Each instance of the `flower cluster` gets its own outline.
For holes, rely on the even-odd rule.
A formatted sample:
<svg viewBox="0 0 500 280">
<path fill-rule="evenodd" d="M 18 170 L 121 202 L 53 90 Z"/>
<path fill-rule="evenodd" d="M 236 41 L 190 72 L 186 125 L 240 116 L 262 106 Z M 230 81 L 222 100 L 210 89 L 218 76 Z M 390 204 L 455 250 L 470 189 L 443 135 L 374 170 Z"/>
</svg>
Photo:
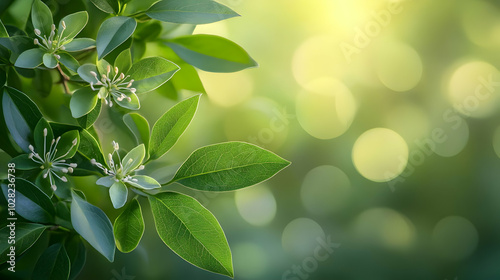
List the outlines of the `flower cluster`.
<svg viewBox="0 0 500 280">
<path fill-rule="evenodd" d="M 112 72 L 109 64 L 106 70 L 106 74 L 103 74 L 99 77 L 95 71 L 90 71 L 90 74 L 95 78 L 96 82 L 91 82 L 90 85 L 93 91 L 99 90 L 98 94 L 98 98 L 104 100 L 105 104 L 111 107 L 113 106 L 112 97 L 118 102 L 125 100 L 129 102 L 132 101 L 131 97 L 127 96 L 131 93 L 135 95 L 136 89 L 132 87 L 134 80 L 130 79 L 130 75 L 125 76 L 125 73 L 120 73 L 118 67 L 114 67 L 114 74 L 111 79 Z M 101 86 L 97 90 L 96 86 Z"/>
<path fill-rule="evenodd" d="M 58 36 L 56 36 L 56 28 L 55 24 L 51 24 L 51 31 L 48 37 L 44 33 L 42 38 L 42 35 L 38 28 L 33 31 L 38 38 L 34 38 L 34 44 L 39 46 L 43 49 L 50 53 L 54 54 L 57 59 L 60 59 L 60 55 L 54 53 L 60 50 L 65 50 L 64 43 L 68 38 L 66 37 L 62 38 L 65 28 L 66 30 L 66 25 L 64 21 L 61 21 L 62 30 Z"/>
<path fill-rule="evenodd" d="M 78 139 L 75 138 L 72 142 L 72 146 L 68 149 L 66 153 L 56 157 L 58 151 L 57 147 L 61 138 L 60 136 L 56 139 L 52 139 L 50 146 L 47 150 L 47 137 L 48 133 L 47 128 L 44 128 L 43 133 L 44 148 L 42 156 L 38 153 L 37 153 L 32 145 L 29 145 L 29 149 L 31 152 L 29 155 L 29 159 L 38 164 L 40 164 L 40 167 L 42 170 L 44 180 L 48 177 L 52 190 L 56 191 L 57 187 L 55 183 L 55 178 L 63 182 L 68 182 L 67 178 L 61 174 L 73 173 L 74 168 L 78 167 L 76 163 L 67 163 L 65 159 L 64 159 L 70 152 L 78 143 Z"/>
<path fill-rule="evenodd" d="M 116 141 L 112 141 L 113 148 L 113 152 L 108 154 L 107 162 L 109 169 L 105 167 L 94 159 L 91 160 L 91 163 L 96 166 L 100 169 L 107 175 L 111 177 L 115 182 L 120 182 L 128 183 L 132 182 L 133 183 L 138 181 L 135 179 L 130 175 L 132 172 L 139 171 L 144 169 L 144 165 L 140 165 L 137 167 L 132 166 L 134 161 L 131 157 L 126 161 L 128 162 L 123 162 L 118 151 L 119 149 L 119 145 Z M 113 158 L 116 153 L 119 161 L 116 165 Z"/>
</svg>

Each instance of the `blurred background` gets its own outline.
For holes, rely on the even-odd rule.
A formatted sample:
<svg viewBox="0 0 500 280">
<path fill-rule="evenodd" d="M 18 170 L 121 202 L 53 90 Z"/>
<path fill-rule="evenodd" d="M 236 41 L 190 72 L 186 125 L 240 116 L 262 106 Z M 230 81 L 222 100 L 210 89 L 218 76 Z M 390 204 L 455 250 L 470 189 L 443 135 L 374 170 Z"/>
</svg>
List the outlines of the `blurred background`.
<svg viewBox="0 0 500 280">
<path fill-rule="evenodd" d="M 223 141 L 237 140 L 250 142 L 268 149 L 291 161 L 292 165 L 267 182 L 232 193 L 202 193 L 176 186 L 171 188 L 194 196 L 218 218 L 232 248 L 236 279 L 321 279 L 437 279 L 500 279 L 500 77 L 497 67 L 500 63 L 500 2 L 491 0 L 412 0 L 400 1 L 378 0 L 220 0 L 243 16 L 214 24 L 197 26 L 193 32 L 225 36 L 243 46 L 261 66 L 232 74 L 199 73 L 206 90 L 194 121 L 179 143 L 156 165 L 163 168 L 154 175 L 160 179 L 169 175 L 195 148 Z M 116 262 L 110 263 L 91 248 L 80 279 L 227 279 L 194 267 L 177 256 L 165 246 L 156 234 L 151 213 L 145 210 L 146 231 L 139 247 L 130 254 L 117 253 Z M 152 123 L 175 102 L 160 92 L 141 97 L 142 113 Z M 118 213 L 111 208 L 106 189 L 90 184 L 96 178 L 83 178 L 76 183 L 86 191 L 89 201 L 104 208 L 113 221 Z M 126 143 L 130 137 L 117 130 L 112 118 L 105 115 L 95 124 L 106 149 L 111 150 L 111 136 Z M 179 100 L 193 93 L 179 92 Z"/>
</svg>

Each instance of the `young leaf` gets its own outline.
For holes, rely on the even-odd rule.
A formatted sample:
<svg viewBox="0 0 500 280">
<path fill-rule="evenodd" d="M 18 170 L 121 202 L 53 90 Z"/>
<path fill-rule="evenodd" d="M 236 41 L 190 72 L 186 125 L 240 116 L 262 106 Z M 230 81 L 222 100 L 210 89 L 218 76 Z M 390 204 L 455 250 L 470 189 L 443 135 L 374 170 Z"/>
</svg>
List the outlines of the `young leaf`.
<svg viewBox="0 0 500 280">
<path fill-rule="evenodd" d="M 96 7 L 106 13 L 112 14 L 116 14 L 118 10 L 118 1 L 114 0 L 90 0 Z"/>
<path fill-rule="evenodd" d="M 65 51 L 72 52 L 80 51 L 89 49 L 95 47 L 95 40 L 94 40 L 90 38 L 75 38 L 70 42 L 64 45 L 65 49 Z"/>
<path fill-rule="evenodd" d="M 79 195 L 72 191 L 71 216 L 71 221 L 74 229 L 98 251 L 111 262 L 114 262 L 115 248 L 113 232 L 113 228 L 111 223 L 106 215 L 102 210 L 82 199 Z"/>
<path fill-rule="evenodd" d="M 118 68 L 120 72 L 126 73 L 130 68 L 132 64 L 132 61 L 130 49 L 125 49 L 127 50 L 122 51 L 117 57 L 114 63 L 114 66 Z"/>
<path fill-rule="evenodd" d="M 15 67 L 26 68 L 32 69 L 38 67 L 43 61 L 43 57 L 45 53 L 42 49 L 38 48 L 33 48 L 35 49 L 30 49 L 20 54 L 16 61 L 14 65 Z"/>
<path fill-rule="evenodd" d="M 55 138 L 54 137 L 53 132 L 51 128 L 49 123 L 43 118 L 42 117 L 35 128 L 34 133 L 34 135 L 35 145 L 34 145 L 37 151 L 42 154 L 42 157 L 48 150 L 49 145 L 50 147 L 50 142 L 48 142 Z"/>
<path fill-rule="evenodd" d="M 11 159 L 10 162 L 15 164 L 15 168 L 19 170 L 29 170 L 37 168 L 40 168 L 40 164 L 35 162 L 31 159 L 29 158 L 29 154 L 22 154 L 18 156 Z"/>
<path fill-rule="evenodd" d="M 169 80 L 179 69 L 177 65 L 164 58 L 160 57 L 150 57 L 141 60 L 133 64 L 127 74 L 131 76 L 134 80 L 133 87 L 136 88 L 138 94 L 148 92 L 153 90 L 157 88 Z"/>
<path fill-rule="evenodd" d="M 60 58 L 59 59 L 60 62 L 69 69 L 74 72 L 77 72 L 77 70 L 79 67 L 80 66 L 77 60 L 71 55 L 67 53 L 59 53 Z"/>
<path fill-rule="evenodd" d="M 99 116 L 101 111 L 102 105 L 101 101 L 99 98 L 96 105 L 91 111 L 91 112 L 79 118 L 77 118 L 77 120 L 79 124 L 82 128 L 86 129 L 92 126 L 95 122 Z"/>
<path fill-rule="evenodd" d="M 179 37 L 167 41 L 166 44 L 181 58 L 188 63 L 202 70 L 212 72 L 236 72 L 247 68 L 254 67 L 258 65 L 249 55 L 244 49 L 235 43 L 225 38 L 213 35 L 199 34 Z"/>
<path fill-rule="evenodd" d="M 158 120 L 153 127 L 151 136 L 150 149 L 150 155 L 151 159 L 157 159 L 167 152 L 178 140 L 190 123 L 194 116 L 198 106 L 200 95 L 197 95 L 180 102 L 171 108 L 162 116 Z"/>
<path fill-rule="evenodd" d="M 98 31 L 97 35 L 96 44 L 99 61 L 100 60 L 128 39 L 133 33 L 137 25 L 136 21 L 132 18 L 120 16 L 116 16 L 108 19 L 104 21 Z"/>
<path fill-rule="evenodd" d="M 50 10 L 47 5 L 40 0 L 34 0 L 31 11 L 31 15 L 33 27 L 41 31 L 42 36 L 44 35 L 48 37 L 51 31 L 51 26 L 53 23 L 52 14 Z"/>
<path fill-rule="evenodd" d="M 128 190 L 126 186 L 120 181 L 113 183 L 109 189 L 109 194 L 114 208 L 117 209 L 121 208 L 126 203 L 128 194 Z"/>
<path fill-rule="evenodd" d="M 96 83 L 97 81 L 95 77 L 91 74 L 91 71 L 96 72 L 94 73 L 98 74 L 98 71 L 96 65 L 90 64 L 86 63 L 88 64 L 84 64 L 78 68 L 77 72 L 80 77 L 85 81 L 88 83 Z"/>
<path fill-rule="evenodd" d="M 42 280 L 67 280 L 69 276 L 70 272 L 70 261 L 66 251 L 62 243 L 55 243 L 47 248 L 42 254 L 39 258 L 34 268 L 33 273 L 34 278 Z"/>
<path fill-rule="evenodd" d="M 227 142 L 200 148 L 193 152 L 176 173 L 171 182 L 178 182 L 188 187 L 205 191 L 230 191 L 254 185 L 270 178 L 291 163 L 271 152 L 251 144 L 240 142 Z"/>
<path fill-rule="evenodd" d="M 97 91 L 93 91 L 90 87 L 84 87 L 75 91 L 71 98 L 70 103 L 70 108 L 73 118 L 79 118 L 90 113 L 96 106 L 98 101 Z"/>
<path fill-rule="evenodd" d="M 49 197 L 39 189 L 32 183 L 22 178 L 16 178 L 16 212 L 22 217 L 32 222 L 49 223 L 53 221 L 55 213 L 55 209 Z M 2 190 L 6 199 L 8 196 L 8 189 L 6 184 L 2 184 Z"/>
<path fill-rule="evenodd" d="M 187 261 L 203 269 L 228 276 L 233 278 L 233 269 L 231 252 L 223 231 L 215 217 L 197 201 L 193 198 L 179 193 L 169 192 L 164 192 L 153 196 L 149 196 L 149 199 L 158 234 L 165 244 L 181 257 Z"/>
<path fill-rule="evenodd" d="M 143 175 L 136 175 L 132 176 L 132 180 L 129 180 L 127 183 L 137 188 L 142 189 L 147 189 L 145 190 L 160 188 L 161 186 L 156 180 L 151 177 Z"/>
<path fill-rule="evenodd" d="M 16 234 L 15 238 L 16 244 L 16 255 L 19 256 L 32 246 L 40 237 L 47 227 L 44 225 L 32 223 L 16 222 L 15 230 Z M 0 229 L 0 240 L 4 240 L 0 244 L 0 264 L 1 264 L 7 261 L 9 257 L 7 255 L 11 245 L 7 241 L 10 234 L 11 230 L 8 225 Z"/>
<path fill-rule="evenodd" d="M 58 61 L 55 56 L 54 54 L 46 53 L 43 56 L 43 62 L 44 66 L 51 69 L 56 67 L 58 63 Z"/>
<path fill-rule="evenodd" d="M 122 252 L 127 253 L 133 251 L 138 245 L 143 235 L 145 227 L 144 224 L 141 207 L 137 199 L 133 199 L 126 208 L 116 219 L 114 223 L 114 233 L 116 245 L 118 249 Z"/>
<path fill-rule="evenodd" d="M 160 1 L 147 10 L 146 14 L 150 17 L 162 21 L 175 23 L 198 24 L 212 23 L 234 17 L 239 15 L 228 7 L 211 0 L 170 0 L 168 1 Z"/>
<path fill-rule="evenodd" d="M 145 148 L 144 144 L 140 144 L 140 145 L 136 147 L 129 151 L 123 159 L 122 162 L 123 170 L 122 172 L 127 175 L 130 171 L 134 170 L 140 166 L 143 161 L 145 157 Z"/>
<path fill-rule="evenodd" d="M 29 152 L 28 146 L 30 144 L 28 140 L 30 139 L 35 128 L 38 122 L 42 117 L 42 115 L 36 104 L 27 96 L 23 93 L 11 87 L 4 87 L 2 102 L 2 106 L 5 122 L 10 133 L 14 140 L 24 152 Z"/>
<path fill-rule="evenodd" d="M 76 130 L 71 130 L 73 131 L 69 131 L 62 134 L 57 146 L 57 150 L 55 154 L 55 156 L 58 160 L 58 158 L 63 159 L 67 159 L 72 158 L 77 151 L 79 146 L 80 140 L 79 132 Z"/>
<path fill-rule="evenodd" d="M 68 42 L 80 33 L 82 29 L 86 26 L 88 19 L 88 13 L 85 11 L 81 11 L 65 16 L 59 23 L 58 31 L 57 35 L 59 36 L 62 32 L 63 43 Z M 65 24 L 63 28 L 63 21 Z"/>
<path fill-rule="evenodd" d="M 149 150 L 150 131 L 149 124 L 146 119 L 139 114 L 135 113 L 130 113 L 123 116 L 123 120 L 125 124 L 131 131 L 135 137 L 138 145 L 139 144 L 143 143 L 145 147 L 146 153 L 146 158 Z"/>
</svg>

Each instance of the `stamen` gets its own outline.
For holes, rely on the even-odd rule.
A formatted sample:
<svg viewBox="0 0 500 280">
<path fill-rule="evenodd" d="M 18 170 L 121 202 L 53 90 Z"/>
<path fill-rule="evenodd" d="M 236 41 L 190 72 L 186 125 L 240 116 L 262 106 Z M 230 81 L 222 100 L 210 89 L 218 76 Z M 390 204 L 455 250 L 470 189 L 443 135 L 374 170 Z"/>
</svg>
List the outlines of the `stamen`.
<svg viewBox="0 0 500 280">
<path fill-rule="evenodd" d="M 52 24 L 51 27 L 51 31 L 55 31 L 56 27 L 55 28 L 55 24 Z"/>
<path fill-rule="evenodd" d="M 35 34 L 38 36 L 42 35 L 41 34 L 41 31 L 38 29 L 34 29 Z"/>
<path fill-rule="evenodd" d="M 51 189 L 54 191 L 58 190 L 57 189 L 57 186 L 55 185 L 51 185 Z"/>
<path fill-rule="evenodd" d="M 39 44 L 38 38 L 37 40 L 35 37 L 34 42 L 34 44 L 37 45 Z"/>
<path fill-rule="evenodd" d="M 66 26 L 65 21 L 61 21 L 62 28 L 65 29 L 66 29 Z"/>
</svg>

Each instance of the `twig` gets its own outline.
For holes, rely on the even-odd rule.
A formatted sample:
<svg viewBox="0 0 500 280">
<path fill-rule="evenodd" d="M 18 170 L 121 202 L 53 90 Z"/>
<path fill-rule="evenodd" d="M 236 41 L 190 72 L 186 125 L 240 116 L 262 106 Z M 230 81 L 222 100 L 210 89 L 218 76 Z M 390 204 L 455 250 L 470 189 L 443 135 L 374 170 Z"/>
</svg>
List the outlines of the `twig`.
<svg viewBox="0 0 500 280">
<path fill-rule="evenodd" d="M 61 78 L 60 82 L 63 84 L 65 91 L 66 94 L 70 94 L 70 92 L 69 88 L 67 84 L 67 80 L 69 80 L 69 78 L 62 70 L 59 64 L 57 64 L 57 68 L 60 74 Z"/>
</svg>

